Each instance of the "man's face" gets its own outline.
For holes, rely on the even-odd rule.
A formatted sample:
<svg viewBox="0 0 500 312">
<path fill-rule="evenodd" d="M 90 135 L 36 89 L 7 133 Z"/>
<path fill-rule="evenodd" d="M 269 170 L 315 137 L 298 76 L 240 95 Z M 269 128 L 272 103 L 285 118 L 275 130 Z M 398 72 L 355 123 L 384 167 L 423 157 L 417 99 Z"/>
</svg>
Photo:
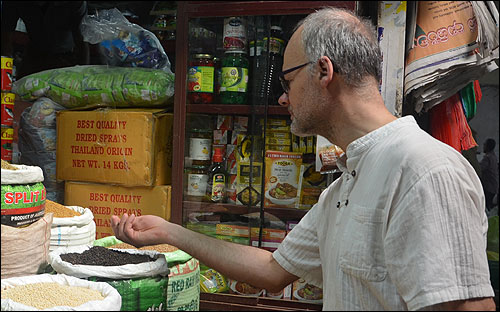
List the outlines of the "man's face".
<svg viewBox="0 0 500 312">
<path fill-rule="evenodd" d="M 301 136 L 313 135 L 316 134 L 314 130 L 315 120 L 315 107 L 314 103 L 317 103 L 317 95 L 315 91 L 315 87 L 311 80 L 312 79 L 309 66 L 315 66 L 311 64 L 299 68 L 288 73 L 283 77 L 288 83 L 289 88 L 288 93 L 283 93 L 279 100 L 280 105 L 287 106 L 290 114 L 292 123 L 291 128 L 292 133 Z M 301 26 L 291 37 L 284 54 L 283 71 L 285 71 L 308 62 L 303 50 L 300 35 L 302 28 Z"/>
</svg>

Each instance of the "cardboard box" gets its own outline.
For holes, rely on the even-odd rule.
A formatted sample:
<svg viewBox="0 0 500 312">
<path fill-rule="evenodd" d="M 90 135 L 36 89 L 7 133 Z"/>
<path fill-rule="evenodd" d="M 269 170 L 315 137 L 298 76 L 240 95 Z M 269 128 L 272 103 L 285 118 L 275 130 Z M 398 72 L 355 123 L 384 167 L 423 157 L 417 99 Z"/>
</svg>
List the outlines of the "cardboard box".
<svg viewBox="0 0 500 312">
<path fill-rule="evenodd" d="M 110 222 L 110 216 L 116 215 L 121 217 L 124 213 L 137 215 L 137 216 L 150 214 L 159 216 L 169 221 L 171 214 L 171 185 L 144 187 L 128 187 L 105 184 L 100 184 L 77 182 L 65 182 L 65 205 L 70 206 L 77 206 L 88 208 L 93 212 L 96 225 L 96 239 L 112 235 L 114 235 Z"/>
<path fill-rule="evenodd" d="M 268 250 L 272 252 L 276 250 L 285 237 L 286 235 L 286 231 L 277 229 L 270 229 L 264 228 L 262 234 L 262 239 L 261 248 Z M 251 236 L 250 240 L 253 247 L 258 247 L 259 239 L 259 228 L 251 228 Z"/>
<path fill-rule="evenodd" d="M 57 180 L 109 183 L 130 186 L 143 186 L 166 185 L 171 183 L 172 141 L 173 119 L 173 114 L 165 112 L 159 109 L 103 109 L 90 111 L 60 111 L 57 116 Z"/>
</svg>

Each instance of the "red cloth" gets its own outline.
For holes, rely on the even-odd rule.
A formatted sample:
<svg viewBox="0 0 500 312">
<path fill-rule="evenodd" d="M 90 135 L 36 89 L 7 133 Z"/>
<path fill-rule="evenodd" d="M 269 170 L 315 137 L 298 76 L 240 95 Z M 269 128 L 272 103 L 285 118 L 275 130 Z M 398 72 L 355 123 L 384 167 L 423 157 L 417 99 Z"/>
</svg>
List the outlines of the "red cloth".
<svg viewBox="0 0 500 312">
<path fill-rule="evenodd" d="M 475 100 L 476 104 L 480 102 L 482 97 L 482 94 L 479 82 L 480 81 L 476 80 L 475 79 L 474 84 Z"/>
<path fill-rule="evenodd" d="M 432 136 L 456 149 L 459 153 L 463 150 L 467 150 L 477 145 L 473 137 L 465 116 L 459 94 L 457 93 L 439 104 L 434 106 L 430 111 L 431 132 Z"/>
</svg>

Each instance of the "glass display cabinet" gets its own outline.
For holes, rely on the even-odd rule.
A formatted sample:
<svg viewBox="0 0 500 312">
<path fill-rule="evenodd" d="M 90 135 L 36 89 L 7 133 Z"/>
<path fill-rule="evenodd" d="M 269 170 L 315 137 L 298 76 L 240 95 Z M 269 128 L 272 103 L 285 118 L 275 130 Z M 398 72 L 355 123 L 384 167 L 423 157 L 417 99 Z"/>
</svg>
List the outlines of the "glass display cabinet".
<svg viewBox="0 0 500 312">
<path fill-rule="evenodd" d="M 277 101 L 282 92 L 277 75 L 282 70 L 283 52 L 297 22 L 316 9 L 326 5 L 356 10 L 356 2 L 318 1 L 301 2 L 291 1 L 256 1 L 230 2 L 189 1 L 178 2 L 176 38 L 176 91 L 174 109 L 174 131 L 171 221 L 206 235 L 240 244 L 249 245 L 273 251 L 317 200 L 321 191 L 327 186 L 327 177 L 315 171 L 315 137 L 298 138 L 290 132 L 290 121 L 287 109 L 279 105 Z M 208 310 L 281 310 L 300 309 L 321 310 L 322 291 L 300 280 L 276 294 L 225 278 L 215 271 L 201 264 L 202 291 L 199 309 Z"/>
</svg>

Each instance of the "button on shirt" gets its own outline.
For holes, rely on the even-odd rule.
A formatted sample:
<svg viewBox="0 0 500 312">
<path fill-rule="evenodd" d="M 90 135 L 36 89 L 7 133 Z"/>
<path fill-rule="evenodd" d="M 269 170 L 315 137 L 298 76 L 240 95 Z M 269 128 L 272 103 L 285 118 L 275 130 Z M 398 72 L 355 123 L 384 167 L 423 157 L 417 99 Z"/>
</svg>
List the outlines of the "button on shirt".
<svg viewBox="0 0 500 312">
<path fill-rule="evenodd" d="M 276 261 L 287 271 L 323 289 L 323 310 L 416 310 L 446 301 L 495 296 L 490 283 L 486 249 L 487 217 L 485 213 L 485 202 L 479 178 L 465 158 L 449 146 L 433 138 L 419 127 L 411 115 L 398 119 L 352 142 L 347 148 L 346 157 L 337 164 L 344 173 L 321 194 L 318 202 L 289 234 L 273 254 Z"/>
</svg>

